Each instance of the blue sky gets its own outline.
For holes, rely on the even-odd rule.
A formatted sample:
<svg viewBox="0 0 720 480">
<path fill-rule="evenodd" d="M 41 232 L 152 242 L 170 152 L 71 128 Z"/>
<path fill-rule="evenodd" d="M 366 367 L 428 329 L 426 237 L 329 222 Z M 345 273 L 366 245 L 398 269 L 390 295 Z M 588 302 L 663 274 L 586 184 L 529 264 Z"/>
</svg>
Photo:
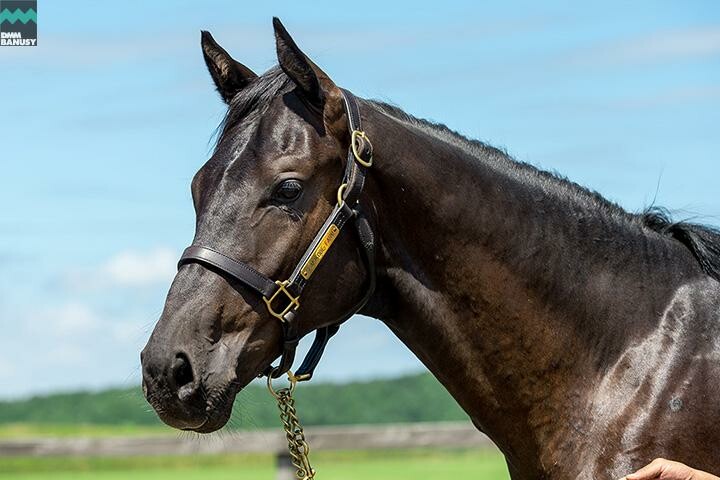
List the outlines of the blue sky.
<svg viewBox="0 0 720 480">
<path fill-rule="evenodd" d="M 48 391 L 139 384 L 138 354 L 160 312 L 178 254 L 192 239 L 194 221 L 189 192 L 190 178 L 209 156 L 211 136 L 224 111 L 205 69 L 199 47 L 199 29 L 208 29 L 236 58 L 260 73 L 276 62 L 270 17 L 279 15 L 302 48 L 341 85 L 362 96 L 394 102 L 415 115 L 443 122 L 460 132 L 507 149 L 515 158 L 558 171 L 635 211 L 653 202 L 709 223 L 720 226 L 720 135 L 720 5 L 715 1 L 607 1 L 580 9 L 577 2 L 441 2 L 363 2 L 362 8 L 335 2 L 156 1 L 152 2 L 38 1 L 38 48 L 0 47 L 0 209 L 0 398 Z M 422 368 L 412 355 L 374 320 L 357 318 L 350 321 L 331 345 L 317 373 L 320 379 L 386 375 Z"/>
</svg>

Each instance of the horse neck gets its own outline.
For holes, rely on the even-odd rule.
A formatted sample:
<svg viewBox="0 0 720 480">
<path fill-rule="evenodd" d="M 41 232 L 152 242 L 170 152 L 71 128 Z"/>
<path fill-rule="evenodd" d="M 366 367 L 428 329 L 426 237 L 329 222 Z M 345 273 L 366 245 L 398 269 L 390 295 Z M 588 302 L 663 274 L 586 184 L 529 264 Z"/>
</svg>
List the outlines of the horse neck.
<svg viewBox="0 0 720 480">
<path fill-rule="evenodd" d="M 462 139 L 405 121 L 368 106 L 365 119 L 367 132 L 375 144 L 375 162 L 366 188 L 375 214 L 380 247 L 378 292 L 367 313 L 384 321 L 448 389 L 480 429 L 490 435 L 519 470 L 538 467 L 521 464 L 553 443 L 558 434 L 555 420 L 569 408 L 583 409 L 593 381 L 623 350 L 633 334 L 653 327 L 634 320 L 659 307 L 638 290 L 649 282 L 677 283 L 650 264 L 669 255 L 666 242 L 648 240 L 642 228 L 620 209 L 581 190 L 518 165 L 495 149 L 468 146 Z"/>
</svg>

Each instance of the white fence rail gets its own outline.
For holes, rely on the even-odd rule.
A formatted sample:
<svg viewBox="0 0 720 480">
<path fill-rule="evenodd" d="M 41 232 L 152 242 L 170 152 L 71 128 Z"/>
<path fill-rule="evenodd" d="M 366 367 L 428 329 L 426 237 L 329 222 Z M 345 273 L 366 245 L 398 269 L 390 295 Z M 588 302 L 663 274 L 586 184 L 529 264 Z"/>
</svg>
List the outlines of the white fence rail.
<svg viewBox="0 0 720 480">
<path fill-rule="evenodd" d="M 279 425 L 277 430 L 267 430 L 251 432 L 235 432 L 229 435 L 204 437 L 172 436 L 81 438 L 48 438 L 19 440 L 0 440 L 0 457 L 19 456 L 135 456 L 241 453 L 272 453 L 277 456 L 278 480 L 293 478 L 283 431 Z M 494 448 L 492 442 L 468 423 L 419 423 L 365 426 L 315 427 L 311 426 L 306 429 L 307 439 L 313 450 L 351 450 L 404 449 L 430 447 L 455 448 L 474 448 L 483 449 Z"/>
</svg>

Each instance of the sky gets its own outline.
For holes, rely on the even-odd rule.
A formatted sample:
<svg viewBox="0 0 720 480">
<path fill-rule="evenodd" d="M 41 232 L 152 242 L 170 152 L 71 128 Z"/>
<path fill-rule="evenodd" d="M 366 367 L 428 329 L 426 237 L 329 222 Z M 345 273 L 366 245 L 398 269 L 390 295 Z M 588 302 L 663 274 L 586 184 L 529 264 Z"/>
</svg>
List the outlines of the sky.
<svg viewBox="0 0 720 480">
<path fill-rule="evenodd" d="M 189 188 L 191 177 L 210 155 L 213 133 L 225 111 L 202 61 L 198 32 L 206 28 L 238 60 L 260 73 L 276 63 L 271 17 L 278 15 L 303 50 L 341 86 L 363 97 L 391 101 L 414 115 L 442 122 L 464 134 L 506 149 L 515 158 L 563 174 L 636 212 L 653 203 L 671 208 L 677 215 L 720 226 L 720 134 L 720 4 L 716 1 L 606 1 L 580 7 L 578 2 L 495 1 L 393 2 L 369 0 L 359 5 L 339 2 L 135 1 L 115 2 L 38 0 L 38 47 L 0 47 L 0 398 L 13 398 L 53 391 L 139 385 L 139 353 L 159 315 L 181 250 L 192 241 L 194 220 Z M 424 368 L 378 321 L 357 316 L 349 321 L 331 343 L 315 376 L 331 381 L 394 375 Z"/>
</svg>

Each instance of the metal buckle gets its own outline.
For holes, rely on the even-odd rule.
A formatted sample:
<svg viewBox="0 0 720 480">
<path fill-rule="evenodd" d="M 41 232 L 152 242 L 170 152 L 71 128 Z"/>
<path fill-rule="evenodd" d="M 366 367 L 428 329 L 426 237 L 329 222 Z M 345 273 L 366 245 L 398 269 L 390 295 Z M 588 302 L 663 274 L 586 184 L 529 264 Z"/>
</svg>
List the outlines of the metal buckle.
<svg viewBox="0 0 720 480">
<path fill-rule="evenodd" d="M 288 313 L 291 309 L 295 309 L 299 308 L 299 296 L 295 297 L 285 288 L 289 285 L 289 280 L 281 281 L 278 280 L 274 282 L 280 288 L 269 298 L 263 296 L 263 299 L 270 314 L 279 319 L 280 321 L 285 322 L 284 315 Z M 274 301 L 281 292 L 284 293 L 289 302 L 285 308 L 280 312 L 275 311 L 272 305 Z"/>
<path fill-rule="evenodd" d="M 367 136 L 364 131 L 358 130 L 354 130 L 351 135 L 351 148 L 356 161 L 363 166 L 367 167 L 371 167 L 373 163 L 372 152 L 372 144 Z M 357 141 L 358 137 L 364 141 L 367 142 L 370 147 L 370 159 L 367 161 L 361 158 L 360 154 L 357 149 Z"/>
</svg>

